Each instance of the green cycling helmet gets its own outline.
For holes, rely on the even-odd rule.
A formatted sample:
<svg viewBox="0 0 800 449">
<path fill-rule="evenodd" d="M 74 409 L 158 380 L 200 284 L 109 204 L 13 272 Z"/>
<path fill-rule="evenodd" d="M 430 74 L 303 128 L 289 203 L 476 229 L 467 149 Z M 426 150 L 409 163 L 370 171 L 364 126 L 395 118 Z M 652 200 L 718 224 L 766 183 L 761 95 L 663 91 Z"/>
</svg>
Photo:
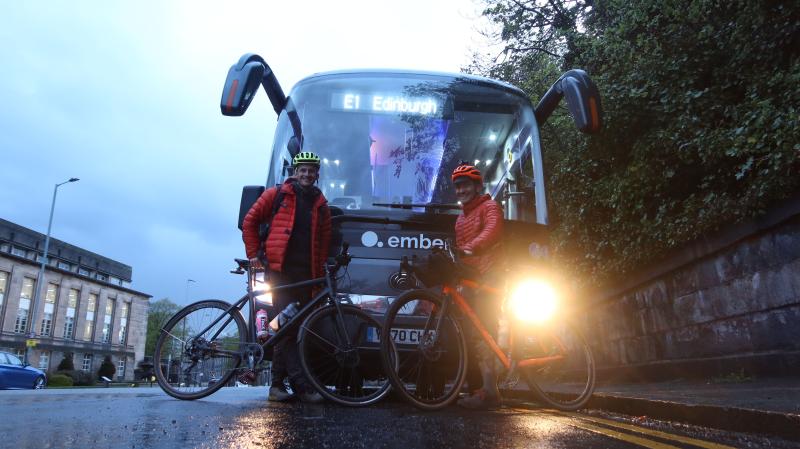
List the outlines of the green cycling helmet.
<svg viewBox="0 0 800 449">
<path fill-rule="evenodd" d="M 303 151 L 294 156 L 292 163 L 293 167 L 296 167 L 302 164 L 307 164 L 314 165 L 318 167 L 321 165 L 320 158 L 315 153 L 307 151 Z"/>
</svg>

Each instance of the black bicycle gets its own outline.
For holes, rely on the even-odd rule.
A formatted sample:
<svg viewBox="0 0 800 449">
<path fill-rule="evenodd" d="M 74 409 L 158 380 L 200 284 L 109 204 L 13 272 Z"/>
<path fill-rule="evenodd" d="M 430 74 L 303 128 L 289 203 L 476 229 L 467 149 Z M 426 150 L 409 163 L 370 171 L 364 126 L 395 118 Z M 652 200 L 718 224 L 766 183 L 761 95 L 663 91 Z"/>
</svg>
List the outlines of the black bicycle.
<svg viewBox="0 0 800 449">
<path fill-rule="evenodd" d="M 181 400 L 193 400 L 208 396 L 231 382 L 235 374 L 239 380 L 249 384 L 265 367 L 265 353 L 290 332 L 296 332 L 301 365 L 309 381 L 320 394 L 331 401 L 348 406 L 361 406 L 375 403 L 389 392 L 390 383 L 382 368 L 378 345 L 368 342 L 368 333 L 375 331 L 380 334 L 381 324 L 359 308 L 337 298 L 337 275 L 340 269 L 347 267 L 351 259 L 346 242 L 332 269 L 326 266 L 324 277 L 273 288 L 258 286 L 257 275 L 264 272 L 253 269 L 248 260 L 236 259 L 238 267 L 235 273 L 248 273 L 247 294 L 233 304 L 218 300 L 205 300 L 187 306 L 171 318 L 162 328 L 155 349 L 155 373 L 159 386 L 168 394 Z M 323 289 L 263 343 L 257 340 L 255 307 L 257 298 L 285 289 L 324 285 Z M 241 310 L 249 303 L 249 317 L 246 323 Z"/>
</svg>

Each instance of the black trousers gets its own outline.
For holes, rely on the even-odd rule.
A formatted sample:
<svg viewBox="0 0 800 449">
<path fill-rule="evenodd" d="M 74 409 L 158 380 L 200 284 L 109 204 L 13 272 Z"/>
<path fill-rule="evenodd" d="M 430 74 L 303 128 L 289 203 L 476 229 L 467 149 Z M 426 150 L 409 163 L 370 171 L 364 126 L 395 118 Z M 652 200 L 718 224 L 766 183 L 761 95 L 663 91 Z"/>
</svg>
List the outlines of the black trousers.
<svg viewBox="0 0 800 449">
<path fill-rule="evenodd" d="M 273 385 L 281 384 L 288 378 L 292 388 L 296 393 L 300 393 L 313 390 L 304 375 L 299 358 L 299 352 L 296 337 L 296 331 L 285 336 L 274 347 L 272 363 L 272 377 Z M 279 313 L 292 302 L 299 302 L 301 307 L 307 304 L 311 299 L 312 287 L 303 287 L 276 291 L 273 294 L 273 305 L 275 313 Z M 270 282 L 273 287 L 290 284 L 310 279 L 310 267 L 294 266 L 285 268 L 283 272 L 270 271 Z"/>
</svg>

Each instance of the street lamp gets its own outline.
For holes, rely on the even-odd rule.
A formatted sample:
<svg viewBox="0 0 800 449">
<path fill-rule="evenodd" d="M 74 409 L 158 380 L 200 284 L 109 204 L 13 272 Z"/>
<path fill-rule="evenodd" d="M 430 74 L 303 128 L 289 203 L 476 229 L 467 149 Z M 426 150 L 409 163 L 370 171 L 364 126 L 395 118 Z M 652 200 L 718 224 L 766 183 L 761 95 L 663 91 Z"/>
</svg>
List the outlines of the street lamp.
<svg viewBox="0 0 800 449">
<path fill-rule="evenodd" d="M 188 279 L 186 280 L 185 297 L 185 303 L 189 304 L 188 303 L 188 297 L 189 287 L 190 283 L 196 283 L 196 281 L 192 279 Z"/>
<path fill-rule="evenodd" d="M 45 270 L 49 248 L 50 236 L 57 194 L 58 189 L 61 185 L 78 181 L 79 179 L 74 177 L 63 182 L 55 184 L 48 225 L 43 254 L 41 261 L 39 273 L 36 287 L 34 291 L 33 306 L 33 313 L 31 323 L 31 329 L 29 334 L 29 338 L 34 338 L 36 334 L 35 329 L 37 321 L 40 293 L 43 287 Z M 30 348 L 26 347 L 25 359 L 27 364 Z"/>
</svg>

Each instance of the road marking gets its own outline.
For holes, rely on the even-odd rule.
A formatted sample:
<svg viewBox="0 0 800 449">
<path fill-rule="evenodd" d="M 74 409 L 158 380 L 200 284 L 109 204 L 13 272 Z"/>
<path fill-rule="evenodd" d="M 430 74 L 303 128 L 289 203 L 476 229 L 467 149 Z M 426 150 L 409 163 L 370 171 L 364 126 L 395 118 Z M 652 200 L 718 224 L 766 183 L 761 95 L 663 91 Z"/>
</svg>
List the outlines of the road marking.
<svg viewBox="0 0 800 449">
<path fill-rule="evenodd" d="M 551 419 L 564 424 L 599 434 L 608 437 L 634 444 L 651 449 L 680 449 L 679 447 L 664 443 L 613 430 L 583 422 L 579 419 L 571 419 L 566 416 L 548 413 L 541 413 L 541 416 L 547 419 Z"/>
<path fill-rule="evenodd" d="M 733 447 L 725 445 L 669 433 L 650 429 L 634 425 L 619 422 L 612 420 L 567 412 L 555 411 L 548 410 L 548 412 L 571 417 L 582 420 L 589 421 L 644 434 L 652 437 L 656 437 L 674 441 L 708 449 L 734 449 Z"/>
</svg>

